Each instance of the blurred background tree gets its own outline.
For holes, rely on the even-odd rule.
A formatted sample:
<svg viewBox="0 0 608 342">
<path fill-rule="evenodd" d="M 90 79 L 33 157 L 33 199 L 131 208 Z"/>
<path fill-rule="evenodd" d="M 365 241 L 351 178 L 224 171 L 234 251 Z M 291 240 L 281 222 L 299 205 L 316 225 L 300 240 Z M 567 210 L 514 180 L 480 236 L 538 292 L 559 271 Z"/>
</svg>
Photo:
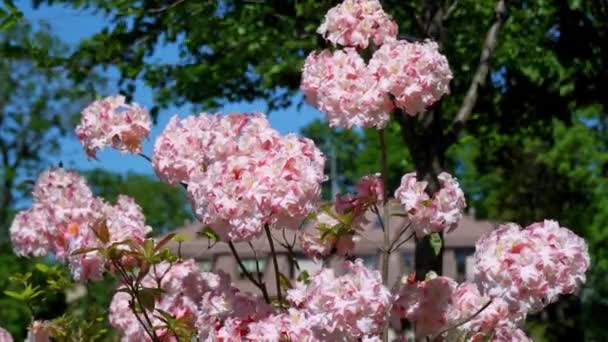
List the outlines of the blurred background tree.
<svg viewBox="0 0 608 342">
<path fill-rule="evenodd" d="M 554 218 L 584 236 L 590 244 L 593 265 L 582 297 L 554 305 L 530 324 L 536 340 L 602 340 L 606 318 L 594 313 L 608 311 L 608 256 L 602 248 L 608 241 L 608 216 L 606 107 L 608 48 L 607 30 L 608 0 L 508 1 L 506 16 L 497 18 L 495 12 L 496 2 L 471 0 L 384 0 L 383 7 L 394 16 L 407 39 L 433 38 L 439 41 L 453 69 L 452 93 L 433 108 L 433 113 L 449 124 L 461 109 L 471 85 L 479 92 L 467 124 L 444 148 L 444 167 L 458 176 L 466 192 L 471 214 L 496 221 L 511 220 L 526 224 L 548 217 Z M 138 79 L 153 89 L 158 109 L 175 104 L 192 104 L 204 108 L 215 108 L 229 102 L 263 99 L 272 110 L 301 100 L 297 92 L 303 60 L 310 51 L 324 46 L 324 42 L 315 32 L 325 12 L 339 1 L 317 0 L 284 1 L 228 0 L 222 1 L 160 0 L 33 0 L 36 5 L 44 4 L 94 10 L 108 19 L 108 24 L 101 32 L 84 41 L 69 55 L 58 58 L 40 58 L 46 54 L 21 41 L 0 46 L 0 55 L 23 56 L 45 61 L 46 71 L 61 67 L 78 83 L 91 78 L 88 72 L 99 66 L 119 69 L 121 93 L 133 96 Z M 315 122 L 302 130 L 329 154 L 338 175 L 333 191 L 347 189 L 362 175 L 379 170 L 377 136 L 373 130 L 331 130 L 324 123 Z M 387 131 L 391 174 L 398 175 L 414 169 L 415 163 L 404 141 L 409 127 L 402 119 L 400 124 L 394 122 Z M 480 54 L 489 26 L 503 21 L 493 58 L 481 61 L 490 67 L 480 82 L 472 82 L 480 65 Z M 167 45 L 176 45 L 180 57 L 174 61 L 157 61 L 150 58 L 157 49 Z M 161 227 L 172 227 L 175 212 L 154 221 Z M 15 195 L 11 195 L 5 210 L 16 206 Z M 323 195 L 329 199 L 333 190 L 328 182 Z M 450 127 L 444 126 L 437 132 L 448 137 Z M 123 186 L 137 181 L 128 177 L 121 180 Z M 392 189 L 399 183 L 397 178 L 388 180 Z M 17 191 L 15 180 L 6 190 Z M 549 330 L 543 322 L 551 322 Z"/>
</svg>

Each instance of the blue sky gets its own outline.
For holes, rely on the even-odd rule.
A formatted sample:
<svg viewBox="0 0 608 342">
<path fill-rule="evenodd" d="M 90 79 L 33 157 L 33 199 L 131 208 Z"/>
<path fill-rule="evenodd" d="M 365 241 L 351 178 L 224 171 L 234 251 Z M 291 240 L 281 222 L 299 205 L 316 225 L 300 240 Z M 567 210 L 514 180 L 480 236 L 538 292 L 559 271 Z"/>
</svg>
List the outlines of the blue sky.
<svg viewBox="0 0 608 342">
<path fill-rule="evenodd" d="M 24 12 L 26 18 L 32 22 L 44 21 L 50 25 L 54 33 L 66 43 L 73 45 L 101 30 L 104 25 L 104 18 L 91 12 L 82 11 L 60 6 L 42 6 L 37 9 L 32 8 L 29 0 L 16 1 L 17 6 Z M 88 160 L 83 150 L 73 134 L 62 140 L 62 150 L 59 155 L 51 157 L 50 161 L 56 164 L 60 161 L 67 167 L 81 169 L 102 168 L 119 173 L 134 172 L 152 174 L 149 163 L 142 158 L 127 155 L 123 156 L 112 150 L 104 150 L 98 154 L 98 160 Z M 295 105 L 285 109 L 273 112 L 268 116 L 272 126 L 284 134 L 298 131 L 302 127 L 323 115 L 309 105 L 303 105 L 299 110 Z M 151 155 L 153 143 L 173 114 L 184 116 L 190 114 L 188 106 L 179 108 L 174 107 L 160 112 L 157 125 L 153 128 L 150 138 L 143 146 L 144 154 Z M 251 103 L 231 103 L 222 108 L 220 112 L 241 112 L 264 111 L 267 103 L 260 101 Z M 150 108 L 153 104 L 152 90 L 142 83 L 138 81 L 135 101 Z M 166 46 L 157 50 L 152 59 L 168 61 L 178 59 L 176 46 Z M 108 70 L 107 75 L 111 82 L 118 80 L 118 74 L 112 70 Z M 115 88 L 110 82 L 110 89 Z"/>
</svg>

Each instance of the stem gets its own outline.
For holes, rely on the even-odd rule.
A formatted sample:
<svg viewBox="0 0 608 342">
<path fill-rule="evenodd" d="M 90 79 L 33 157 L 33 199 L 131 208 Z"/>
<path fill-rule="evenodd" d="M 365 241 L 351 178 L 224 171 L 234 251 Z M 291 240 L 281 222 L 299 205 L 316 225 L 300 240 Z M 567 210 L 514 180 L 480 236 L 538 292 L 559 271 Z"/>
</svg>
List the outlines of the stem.
<svg viewBox="0 0 608 342">
<path fill-rule="evenodd" d="M 248 243 L 254 255 L 255 260 L 256 264 L 256 269 L 258 281 L 261 283 L 263 282 L 262 276 L 259 265 L 259 260 L 257 255 L 257 251 L 255 249 L 253 245 L 249 240 Z"/>
<path fill-rule="evenodd" d="M 388 183 L 388 175 L 387 152 L 384 128 L 379 131 L 379 136 L 381 151 L 381 167 L 383 187 L 383 210 L 384 220 L 381 220 L 383 227 L 383 247 L 384 249 L 382 265 L 382 278 L 383 284 L 388 287 L 389 263 L 390 255 L 391 251 L 389 246 L 390 244 L 390 221 Z M 388 324 L 385 324 L 383 331 L 382 338 L 384 342 L 388 342 Z"/>
<path fill-rule="evenodd" d="M 400 246 L 406 241 L 410 239 L 413 236 L 411 235 L 404 241 L 400 243 L 395 247 L 395 245 L 403 235 L 408 229 L 411 225 L 411 222 L 408 221 L 408 224 L 402 229 L 398 235 L 393 241 L 389 249 L 392 252 L 398 248 Z"/>
<path fill-rule="evenodd" d="M 265 284 L 262 282 L 258 282 L 249 272 L 245 267 L 239 255 L 238 254 L 232 241 L 228 241 L 228 244 L 232 253 L 236 260 L 241 270 L 245 275 L 255 286 L 259 288 L 266 302 L 270 304 L 270 300 Z"/>
<path fill-rule="evenodd" d="M 383 223 L 383 244 L 384 250 L 382 266 L 382 279 L 384 284 L 388 285 L 389 264 L 390 250 L 390 221 L 389 223 L 390 216 L 388 204 L 388 200 L 389 196 L 388 191 L 388 179 L 387 152 L 385 140 L 385 132 L 384 129 L 379 130 L 379 136 L 381 151 L 381 160 L 383 187 L 383 214 L 384 218 Z"/>
<path fill-rule="evenodd" d="M 280 307 L 281 306 L 282 306 L 283 301 L 282 300 L 282 296 L 280 284 L 280 274 L 278 265 L 276 252 L 270 229 L 268 225 L 265 225 L 264 227 L 269 243 L 273 260 L 275 275 L 277 291 L 277 295 Z"/>
<path fill-rule="evenodd" d="M 133 305 L 137 304 L 141 310 L 148 325 L 142 321 L 140 316 L 139 316 L 135 307 L 132 308 L 133 313 L 138 321 L 142 326 L 146 332 L 154 342 L 158 342 L 160 341 L 156 334 L 152 323 L 146 312 L 145 307 L 141 303 L 138 293 L 138 289 L 129 283 L 131 279 L 125 269 L 119 263 L 112 259 L 112 263 L 116 269 L 123 278 L 125 286 L 127 286 Z M 149 331 L 148 326 L 150 329 Z"/>
<path fill-rule="evenodd" d="M 491 298 L 490 300 L 479 309 L 473 314 L 465 319 L 439 332 L 432 340 L 433 341 L 439 341 L 439 338 L 445 333 L 460 326 L 465 324 L 470 321 L 477 316 L 490 305 L 493 301 Z"/>
</svg>

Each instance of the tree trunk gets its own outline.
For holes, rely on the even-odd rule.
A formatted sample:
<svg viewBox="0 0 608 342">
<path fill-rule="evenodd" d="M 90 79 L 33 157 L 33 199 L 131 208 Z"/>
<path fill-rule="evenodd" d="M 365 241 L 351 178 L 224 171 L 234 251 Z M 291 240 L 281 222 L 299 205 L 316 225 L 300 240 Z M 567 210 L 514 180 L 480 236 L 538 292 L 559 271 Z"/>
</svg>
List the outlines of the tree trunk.
<svg viewBox="0 0 608 342">
<path fill-rule="evenodd" d="M 422 115 L 412 117 L 400 111 L 396 112 L 397 120 L 401 126 L 402 137 L 408 147 L 416 169 L 418 179 L 426 181 L 428 185 L 426 190 L 429 196 L 433 196 L 439 189 L 439 185 L 437 177 L 445 168 L 445 139 L 443 131 L 440 109 L 437 107 Z M 423 280 L 428 272 L 431 271 L 441 274 L 442 270 L 442 262 L 443 246 L 438 254 L 436 255 L 430 243 L 430 236 L 427 236 L 416 241 L 415 260 L 416 280 Z"/>
</svg>

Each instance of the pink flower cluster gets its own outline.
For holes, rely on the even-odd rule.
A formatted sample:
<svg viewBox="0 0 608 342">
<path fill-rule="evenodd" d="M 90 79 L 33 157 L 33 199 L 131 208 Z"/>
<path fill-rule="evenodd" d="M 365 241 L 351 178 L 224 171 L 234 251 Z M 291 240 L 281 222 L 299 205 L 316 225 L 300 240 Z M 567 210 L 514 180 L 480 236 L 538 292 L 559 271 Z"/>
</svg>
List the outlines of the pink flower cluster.
<svg viewBox="0 0 608 342">
<path fill-rule="evenodd" d="M 201 271 L 193 259 L 176 264 L 160 263 L 142 281 L 142 287 L 163 289 L 162 295 L 155 301 L 155 308 L 169 313 L 192 328 L 197 330 L 201 341 L 239 341 L 248 333 L 248 324 L 266 317 L 271 313 L 271 307 L 257 298 L 242 292 L 231 286 L 229 277 L 223 273 L 217 274 Z M 111 304 L 109 318 L 110 322 L 114 327 L 122 332 L 122 341 L 150 341 L 149 337 L 133 312 L 130 307 L 131 296 L 124 292 L 116 292 Z M 152 324 L 156 327 L 156 334 L 164 340 L 171 341 L 171 332 L 164 327 L 162 321 L 152 312 L 148 312 L 148 316 L 153 318 Z"/>
<path fill-rule="evenodd" d="M 259 235 L 264 225 L 275 227 L 293 227 L 315 210 L 320 199 L 320 185 L 323 180 L 324 156 L 311 140 L 291 134 L 282 136 L 270 126 L 265 116 L 261 113 L 247 114 L 234 113 L 225 116 L 204 114 L 184 119 L 174 118 L 155 144 L 153 163 L 156 173 L 163 179 L 172 184 L 182 182 L 188 184 L 188 190 L 193 208 L 202 223 L 212 228 L 225 240 L 239 241 L 249 239 Z"/>
<path fill-rule="evenodd" d="M 404 41 L 394 41 L 381 46 L 379 50 L 375 52 L 369 64 L 369 69 L 379 80 L 378 86 L 381 91 L 390 93 L 395 99 L 395 105 L 403 110 L 408 114 L 413 116 L 424 111 L 444 95 L 449 93 L 449 83 L 453 76 L 446 58 L 439 52 L 437 43 L 428 40 L 420 43 L 412 43 Z"/>
<path fill-rule="evenodd" d="M 416 281 L 410 276 L 403 282 L 392 310 L 392 320 L 406 319 L 415 324 L 415 332 L 418 337 L 443 335 L 448 340 L 458 340 L 464 336 L 476 341 L 494 335 L 493 341 L 527 341 L 528 339 L 518 327 L 525 316 L 521 315 L 513 315 L 508 309 L 506 302 L 499 298 L 491 299 L 480 294 L 475 283 L 464 283 L 459 285 L 451 278 L 430 274 L 425 281 Z M 504 339 L 497 338 L 498 333 L 502 336 L 523 336 L 519 339 Z"/>
<path fill-rule="evenodd" d="M 421 237 L 434 232 L 440 232 L 444 231 L 449 232 L 457 227 L 462 215 L 463 210 L 466 206 L 464 195 L 456 179 L 446 172 L 441 172 L 438 177 L 441 188 L 433 197 L 429 196 L 425 191 L 428 184 L 426 181 L 418 181 L 415 173 L 411 173 L 405 174 L 402 178 L 400 187 L 395 191 L 395 198 L 399 200 L 404 207 L 412 224 L 417 236 Z"/>
<path fill-rule="evenodd" d="M 450 278 L 441 276 L 433 276 L 424 281 L 416 282 L 410 275 L 400 289 L 392 309 L 392 313 L 395 317 L 407 319 L 415 324 L 416 336 L 427 336 L 438 332 L 443 328 L 447 326 L 449 317 L 449 309 L 452 299 L 452 294 L 457 286 L 456 282 Z"/>
<path fill-rule="evenodd" d="M 323 340 L 334 340 L 340 336 L 350 340 L 380 335 L 383 327 L 387 320 L 392 301 L 392 296 L 390 292 L 382 283 L 380 273 L 366 268 L 360 259 L 354 262 L 345 261 L 345 268 L 350 272 L 342 276 L 336 276 L 332 269 L 323 269 L 313 276 L 309 284 L 297 283 L 295 287 L 288 291 L 288 299 L 308 320 L 310 327 L 317 337 Z"/>
<path fill-rule="evenodd" d="M 461 323 L 457 329 L 448 332 L 448 336 L 461 336 L 465 334 L 473 340 L 480 340 L 493 334 L 493 341 L 528 341 L 530 340 L 519 327 L 523 322 L 525 315 L 511 313 L 508 309 L 507 303 L 501 298 L 490 298 L 481 295 L 476 285 L 472 283 L 464 283 L 459 285 L 452 295 L 452 305 L 449 312 L 449 320 L 451 327 Z"/>
<path fill-rule="evenodd" d="M 28 333 L 25 342 L 51 342 L 51 333 L 49 329 L 49 321 L 40 321 L 38 320 L 33 322 L 28 329 Z"/>
<path fill-rule="evenodd" d="M 585 275 L 590 263 L 587 246 L 584 240 L 566 228 L 560 227 L 557 221 L 547 220 L 530 225 L 524 229 L 515 224 L 504 225 L 480 238 L 476 245 L 475 260 L 475 278 L 484 296 L 503 298 L 508 303 L 510 311 L 526 313 L 539 311 L 548 304 L 556 301 L 559 295 L 575 293 L 585 281 Z"/>
<path fill-rule="evenodd" d="M 0 328 L 0 342 L 13 342 L 13 340 L 12 336 L 8 331 L 1 327 Z"/>
<path fill-rule="evenodd" d="M 342 224 L 341 230 L 335 228 L 341 224 L 337 219 L 326 212 L 322 211 L 316 215 L 310 227 L 302 232 L 299 236 L 300 243 L 305 254 L 310 258 L 317 262 L 329 256 L 333 253 L 343 256 L 350 255 L 355 247 L 355 243 L 359 238 L 352 229 L 345 229 Z"/>
<path fill-rule="evenodd" d="M 137 153 L 141 152 L 141 148 L 142 140 L 148 136 L 151 129 L 152 121 L 147 111 L 136 103 L 130 104 L 125 103 L 125 98 L 122 96 L 111 96 L 100 100 L 96 100 L 83 110 L 80 124 L 76 128 L 76 132 L 77 136 L 89 157 L 95 158 L 97 151 L 109 145 L 122 153 L 126 152 Z"/>
<path fill-rule="evenodd" d="M 391 112 L 395 106 L 402 109 L 411 116 L 422 112 L 449 92 L 449 83 L 453 76 L 446 58 L 439 53 L 437 44 L 430 41 L 415 43 L 396 40 L 397 26 L 383 10 L 378 0 L 347 0 L 329 11 L 318 32 L 333 43 L 348 46 L 354 46 L 332 52 L 328 50 L 313 52 L 307 57 L 303 68 L 301 88 L 308 102 L 326 114 L 330 126 L 350 128 L 354 126 L 383 128 L 389 120 Z M 378 47 L 367 65 L 354 47 L 366 48 L 371 38 Z"/>
<path fill-rule="evenodd" d="M 398 27 L 389 15 L 384 12 L 380 3 L 378 0 L 345 0 L 344 2 L 334 7 L 328 11 L 323 22 L 317 31 L 320 34 L 335 45 L 349 46 L 363 48 L 367 48 L 370 38 L 377 46 L 396 39 Z"/>
<path fill-rule="evenodd" d="M 352 126 L 371 127 L 383 128 L 390 118 L 390 112 L 394 108 L 388 95 L 379 88 L 379 81 L 369 69 L 360 55 L 352 48 L 332 52 L 325 50 L 319 53 L 313 52 L 307 57 L 303 70 L 301 88 L 306 96 L 308 102 L 312 104 L 321 111 L 326 113 L 330 126 L 351 128 Z"/>
<path fill-rule="evenodd" d="M 355 193 L 349 193 L 342 195 L 336 195 L 335 204 L 337 213 L 352 213 L 355 217 L 363 214 L 371 206 L 381 203 L 384 199 L 384 184 L 380 174 L 366 175 L 360 179 L 355 186 Z"/>
<path fill-rule="evenodd" d="M 76 173 L 59 168 L 54 168 L 41 173 L 34 187 L 33 192 L 34 202 L 32 208 L 19 212 L 16 216 L 10 228 L 10 234 L 15 254 L 23 256 L 45 256 L 53 253 L 56 258 L 67 261 L 76 280 L 85 281 L 91 278 L 99 279 L 103 273 L 105 260 L 97 251 L 72 256 L 73 251 L 83 248 L 99 247 L 103 245 L 94 232 L 104 226 L 108 229 L 110 243 L 119 242 L 129 239 L 139 242 L 143 241 L 145 235 L 151 231 L 150 227 L 145 225 L 145 220 L 140 208 L 130 197 L 120 195 L 116 205 L 107 204 L 100 198 L 94 197 L 83 178 Z"/>
</svg>

